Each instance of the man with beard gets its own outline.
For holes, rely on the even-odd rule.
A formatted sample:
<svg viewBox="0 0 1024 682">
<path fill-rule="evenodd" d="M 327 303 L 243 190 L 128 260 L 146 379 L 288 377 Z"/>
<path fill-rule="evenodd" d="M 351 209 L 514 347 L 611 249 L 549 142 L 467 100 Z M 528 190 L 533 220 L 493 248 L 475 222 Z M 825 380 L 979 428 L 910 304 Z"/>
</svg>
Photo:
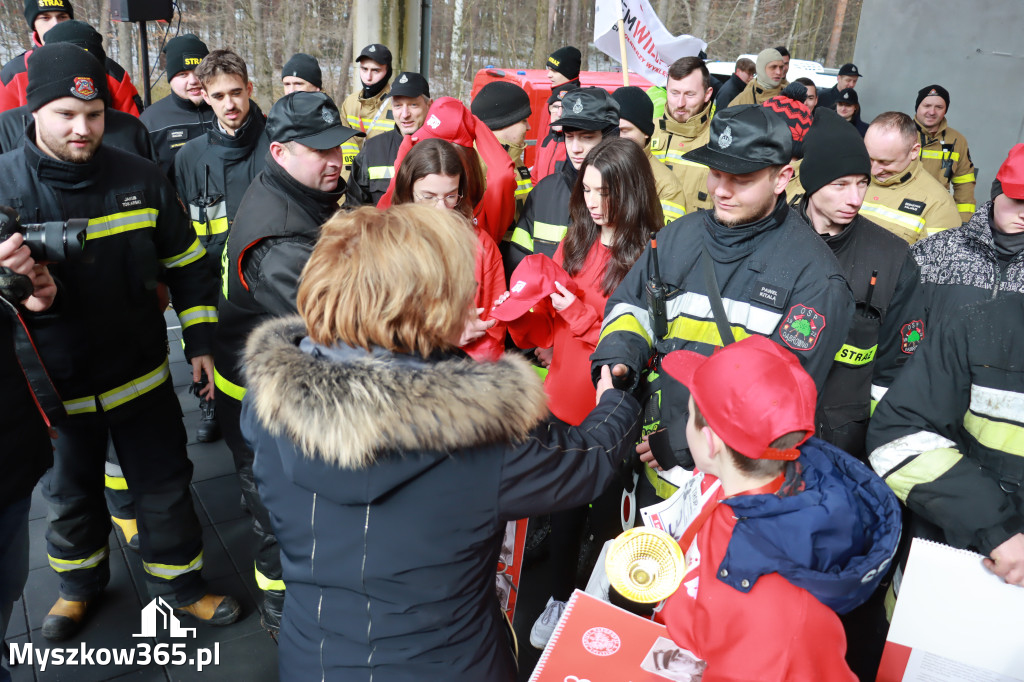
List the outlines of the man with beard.
<svg viewBox="0 0 1024 682">
<path fill-rule="evenodd" d="M 218 407 L 225 439 L 232 452 L 246 503 L 252 515 L 256 544 L 255 568 L 257 585 L 263 595 L 260 607 L 262 625 L 273 635 L 279 630 L 284 597 L 279 548 L 253 479 L 253 454 L 238 430 L 241 404 L 245 391 L 241 360 L 248 334 L 269 317 L 295 314 L 299 278 L 318 236 L 320 227 L 337 209 L 346 185 L 339 177 L 343 163 L 343 144 L 358 132 L 342 125 L 341 114 L 331 99 L 323 93 L 292 92 L 273 105 L 266 124 L 271 147 L 266 166 L 243 197 L 225 252 L 224 284 L 219 304 L 220 317 L 215 336 L 216 384 L 219 392 Z"/>
<path fill-rule="evenodd" d="M 967 141 L 962 133 L 949 126 L 946 117 L 950 101 L 950 92 L 940 85 L 935 84 L 923 87 L 918 93 L 916 101 L 915 122 L 920 132 L 921 147 L 920 158 L 924 169 L 949 190 L 951 184 L 954 197 L 963 222 L 970 221 L 976 209 L 975 200 L 976 170 L 971 159 Z"/>
<path fill-rule="evenodd" d="M 236 54 L 228 50 L 214 50 L 196 67 L 196 76 L 202 84 L 203 96 L 215 115 L 213 126 L 203 135 L 187 143 L 175 159 L 174 178 L 179 197 L 188 207 L 193 226 L 210 256 L 209 265 L 214 276 L 219 278 L 222 252 L 239 204 L 254 177 L 263 169 L 270 142 L 264 132 L 266 118 L 251 99 L 252 87 L 244 61 Z M 213 442 L 221 436 L 213 401 L 200 398 L 201 419 L 195 435 L 200 442 Z M 212 381 L 212 376 L 206 376 L 204 381 Z"/>
<path fill-rule="evenodd" d="M 214 116 L 210 107 L 204 100 L 202 84 L 195 74 L 195 69 L 209 53 L 208 47 L 194 34 L 184 34 L 169 40 L 163 50 L 165 57 L 167 79 L 171 89 L 170 94 L 146 108 L 139 118 L 149 131 L 161 168 L 170 175 L 175 156 L 187 142 L 200 136 L 211 128 Z"/>
<path fill-rule="evenodd" d="M 786 204 L 784 192 L 793 172 L 791 165 L 793 138 L 787 126 L 776 114 L 758 105 L 729 108 L 713 118 L 708 145 L 688 153 L 684 159 L 709 166 L 708 187 L 715 210 L 689 213 L 659 232 L 657 256 L 648 248 L 607 302 L 600 340 L 591 358 L 594 368 L 611 364 L 619 385 L 638 391 L 647 399 L 645 438 L 636 450 L 643 465 L 636 499 L 639 507 L 673 495 L 681 478 L 677 465 L 693 468 L 685 437 L 688 391 L 659 370 L 661 357 L 681 348 L 707 355 L 727 343 L 754 335 L 764 335 L 795 354 L 819 387 L 823 385 L 835 355 L 846 338 L 854 306 L 850 290 L 831 251 Z M 664 318 L 649 309 L 647 291 L 657 257 L 665 293 Z"/>
<path fill-rule="evenodd" d="M 653 156 L 663 162 L 673 171 L 683 186 L 686 209 L 692 212 L 713 206 L 707 191 L 707 166 L 684 159 L 684 154 L 707 144 L 713 109 L 710 73 L 702 60 L 696 57 L 683 57 L 669 67 L 666 89 L 666 100 L 662 117 L 655 121 L 655 129 L 650 144 Z"/>
<path fill-rule="evenodd" d="M 362 148 L 364 140 L 394 129 L 395 123 L 390 105 L 391 90 L 389 86 L 392 75 L 392 55 L 389 49 L 381 44 L 370 44 L 363 48 L 357 59 L 360 87 L 346 97 L 341 106 L 343 121 L 351 128 L 363 133 L 366 137 L 354 137 L 345 142 L 345 168 L 343 172 L 343 179 L 347 180 L 350 175 L 353 161 Z"/>
<path fill-rule="evenodd" d="M 157 279 L 159 273 L 174 298 L 193 378 L 213 371 L 212 350 L 216 289 L 204 251 L 165 176 L 149 161 L 102 145 L 106 91 L 101 87 L 106 75 L 98 61 L 76 46 L 64 43 L 42 46 L 29 59 L 27 96 L 34 118 L 22 147 L 0 157 L 0 205 L 14 206 L 24 216 L 40 221 L 88 220 L 88 260 L 49 265 L 62 287 L 58 306 L 29 324 L 34 340 L 69 416 L 57 426 L 54 465 L 43 488 L 49 507 L 47 537 L 49 564 L 60 575 L 60 597 L 42 623 L 42 636 L 59 641 L 77 633 L 109 583 L 109 519 L 103 497 L 104 463 L 109 440 L 113 444 L 134 497 L 140 535 L 140 552 L 150 594 L 210 625 L 236 621 L 241 609 L 232 597 L 208 594 L 202 575 L 202 535 L 189 488 L 193 468 L 186 454 L 186 436 L 169 372 L 166 324 L 158 304 Z"/>
</svg>

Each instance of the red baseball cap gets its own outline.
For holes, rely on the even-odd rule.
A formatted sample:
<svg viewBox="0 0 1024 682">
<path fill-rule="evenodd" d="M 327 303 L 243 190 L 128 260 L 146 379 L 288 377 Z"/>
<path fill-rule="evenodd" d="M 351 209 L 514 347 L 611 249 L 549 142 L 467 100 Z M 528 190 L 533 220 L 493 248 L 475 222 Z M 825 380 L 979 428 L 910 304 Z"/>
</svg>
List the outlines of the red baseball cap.
<svg viewBox="0 0 1024 682">
<path fill-rule="evenodd" d="M 1007 158 L 1000 167 L 996 177 L 1001 185 L 1003 193 L 1014 200 L 1024 200 L 1024 143 L 1019 143 L 1014 146 L 1009 153 Z"/>
<path fill-rule="evenodd" d="M 814 432 L 814 420 L 817 391 L 814 383 L 795 356 L 763 336 L 752 336 L 718 350 L 710 358 L 691 351 L 673 351 L 663 358 L 662 367 L 669 375 L 687 386 L 707 423 L 726 444 L 738 453 L 753 459 L 795 460 L 800 456 L 797 446 L 782 451 L 771 447 L 771 443 L 788 432 L 807 432 L 797 445 L 804 443 Z"/>
<path fill-rule="evenodd" d="M 509 297 L 499 305 L 492 307 L 491 318 L 508 322 L 519 318 L 551 294 L 558 292 L 554 282 L 560 283 L 570 291 L 576 293 L 578 287 L 565 271 L 550 258 L 542 254 L 534 254 L 524 258 L 514 271 L 510 279 Z"/>
</svg>

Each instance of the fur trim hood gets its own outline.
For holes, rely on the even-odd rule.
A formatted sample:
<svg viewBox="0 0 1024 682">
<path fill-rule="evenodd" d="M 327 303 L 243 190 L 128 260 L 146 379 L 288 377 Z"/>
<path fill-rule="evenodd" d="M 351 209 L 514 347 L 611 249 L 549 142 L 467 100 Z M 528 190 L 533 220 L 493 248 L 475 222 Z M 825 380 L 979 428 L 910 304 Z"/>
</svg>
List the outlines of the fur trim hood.
<svg viewBox="0 0 1024 682">
<path fill-rule="evenodd" d="M 495 363 L 481 363 L 448 355 L 440 360 L 344 347 L 327 348 L 302 341 L 307 332 L 300 317 L 269 320 L 250 334 L 245 356 L 247 398 L 259 421 L 272 435 L 288 437 L 308 457 L 316 457 L 344 469 L 363 469 L 372 465 L 381 453 L 389 451 L 448 451 L 500 442 L 521 440 L 548 415 L 542 384 L 526 360 L 508 354 Z"/>
</svg>

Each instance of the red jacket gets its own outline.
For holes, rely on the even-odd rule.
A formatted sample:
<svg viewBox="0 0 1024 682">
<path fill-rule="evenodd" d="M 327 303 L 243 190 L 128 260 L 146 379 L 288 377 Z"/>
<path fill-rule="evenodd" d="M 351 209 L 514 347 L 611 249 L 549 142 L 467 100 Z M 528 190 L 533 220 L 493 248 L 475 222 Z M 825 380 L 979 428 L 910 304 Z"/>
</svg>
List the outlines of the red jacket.
<svg viewBox="0 0 1024 682">
<path fill-rule="evenodd" d="M 726 553 L 735 524 L 732 507 L 718 502 L 724 497 L 720 489 L 706 504 L 717 506 L 700 528 L 687 554 L 688 571 L 679 587 L 655 618 L 665 623 L 673 641 L 708 662 L 703 682 L 786 682 L 857 681 L 845 662 L 846 639 L 839 617 L 808 591 L 793 585 L 777 573 L 761 576 L 747 595 L 717 579 L 718 568 Z M 705 491 L 718 479 L 705 475 L 701 491 Z"/>
<path fill-rule="evenodd" d="M 495 300 L 500 297 L 506 288 L 504 270 L 500 253 L 493 239 L 476 227 L 477 246 L 474 272 L 477 284 L 474 306 L 485 309 L 480 318 L 485 321 L 490 319 L 490 312 Z M 505 323 L 498 321 L 483 336 L 461 348 L 476 361 L 495 361 L 504 353 Z"/>
<path fill-rule="evenodd" d="M 604 293 L 601 285 L 610 257 L 610 250 L 597 239 L 588 253 L 581 271 L 571 278 L 579 288 L 574 302 L 563 311 L 556 312 L 548 299 L 523 316 L 509 324 L 509 331 L 516 345 L 525 348 L 553 348 L 552 362 L 544 383 L 550 411 L 559 419 L 572 425 L 579 425 L 596 404 L 596 391 L 591 377 L 590 358 L 598 342 L 607 297 Z M 559 243 L 553 259 L 559 266 L 563 264 L 563 244 Z"/>
<path fill-rule="evenodd" d="M 0 72 L 0 113 L 27 104 L 26 90 L 28 84 L 27 61 L 33 50 L 29 50 L 6 64 Z M 107 72 L 107 82 L 111 100 L 110 106 L 115 109 L 139 117 L 141 102 L 138 92 L 126 71 L 117 63 L 107 57 L 105 65 Z"/>
<path fill-rule="evenodd" d="M 478 227 L 499 244 L 512 224 L 515 216 L 515 194 L 517 187 L 517 174 L 510 156 L 487 126 L 471 113 L 460 101 L 450 97 L 442 97 L 433 102 L 428 112 L 425 124 L 416 132 L 411 135 L 404 136 L 394 164 L 395 173 L 388 189 L 377 205 L 381 210 L 390 206 L 398 170 L 403 159 L 415 143 L 423 139 L 438 138 L 463 147 L 474 147 L 486 166 L 486 188 L 483 196 L 475 208 L 474 218 Z"/>
<path fill-rule="evenodd" d="M 543 178 L 557 171 L 557 163 L 565 161 L 568 157 L 562 133 L 550 133 L 543 141 L 537 151 L 534 165 L 532 169 L 532 179 L 534 186 Z"/>
</svg>

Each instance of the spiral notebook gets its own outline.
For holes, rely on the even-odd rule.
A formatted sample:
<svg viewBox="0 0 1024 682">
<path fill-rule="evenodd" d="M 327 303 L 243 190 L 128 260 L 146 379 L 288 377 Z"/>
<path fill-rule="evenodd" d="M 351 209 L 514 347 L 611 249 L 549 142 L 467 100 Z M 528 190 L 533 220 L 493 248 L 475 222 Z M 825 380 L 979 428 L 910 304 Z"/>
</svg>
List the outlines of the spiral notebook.
<svg viewBox="0 0 1024 682">
<path fill-rule="evenodd" d="M 955 681 L 1024 682 L 1024 588 L 1008 584 L 984 568 L 981 555 L 915 537 L 911 548 L 877 679 L 881 682 L 951 682 Z"/>
<path fill-rule="evenodd" d="M 635 615 L 577 589 L 573 594 L 531 677 L 529 682 L 562 682 L 569 680 L 596 682 L 662 682 L 674 680 L 698 682 L 704 665 L 689 652 L 680 648 L 670 639 L 664 626 L 651 620 Z M 691 676 L 684 671 L 690 659 L 694 661 L 693 666 L 697 672 Z"/>
</svg>

